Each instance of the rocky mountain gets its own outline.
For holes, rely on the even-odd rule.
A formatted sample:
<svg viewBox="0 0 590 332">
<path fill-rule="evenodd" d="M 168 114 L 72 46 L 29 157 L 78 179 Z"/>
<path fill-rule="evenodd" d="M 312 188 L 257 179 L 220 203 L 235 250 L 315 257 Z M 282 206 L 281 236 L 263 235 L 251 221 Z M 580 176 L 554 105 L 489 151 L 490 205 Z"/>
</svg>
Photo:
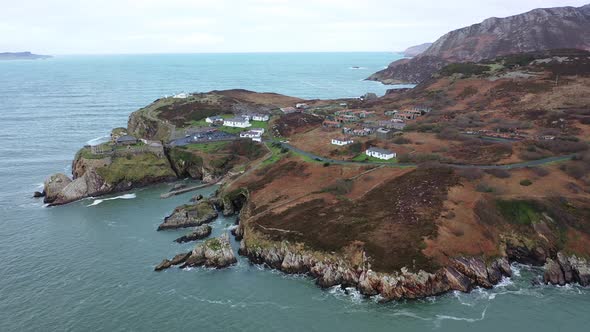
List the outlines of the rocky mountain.
<svg viewBox="0 0 590 332">
<path fill-rule="evenodd" d="M 419 45 L 408 47 L 403 53 L 405 57 L 413 57 L 417 56 L 427 50 L 433 43 L 424 43 Z"/>
<path fill-rule="evenodd" d="M 3 52 L 5 53 L 0 53 L 0 60 L 29 60 L 44 59 L 51 58 L 51 56 L 47 55 L 40 55 L 34 54 L 30 52 Z"/>
<path fill-rule="evenodd" d="M 390 84 L 401 83 L 418 83 L 430 77 L 430 75 L 449 63 L 478 61 L 504 55 L 561 48 L 572 48 L 590 50 L 590 4 L 580 7 L 564 7 L 537 9 L 521 14 L 504 18 L 489 18 L 478 24 L 449 32 L 440 38 L 425 51 L 412 59 L 404 59 L 391 63 L 387 68 L 372 75 L 368 79 Z"/>
</svg>

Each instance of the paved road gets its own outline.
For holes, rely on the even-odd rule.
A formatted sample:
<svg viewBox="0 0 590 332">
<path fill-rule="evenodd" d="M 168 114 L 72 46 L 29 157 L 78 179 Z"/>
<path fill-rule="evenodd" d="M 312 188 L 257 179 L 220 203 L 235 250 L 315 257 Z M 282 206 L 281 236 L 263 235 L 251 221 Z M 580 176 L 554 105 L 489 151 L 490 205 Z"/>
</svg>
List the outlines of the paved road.
<svg viewBox="0 0 590 332">
<path fill-rule="evenodd" d="M 462 164 L 443 164 L 451 167 L 460 168 L 498 169 L 514 169 L 539 166 L 555 162 L 558 162 L 570 160 L 575 154 L 569 154 L 571 155 L 559 156 L 524 162 L 511 164 L 499 165 L 484 165 Z M 382 165 L 390 167 L 412 167 L 417 166 L 417 164 L 411 163 L 398 163 L 376 162 L 361 162 L 336 160 L 319 156 L 307 151 L 302 150 L 286 143 L 270 140 L 264 141 L 270 143 L 277 142 L 283 147 L 296 153 L 321 162 L 327 162 L 333 164 L 337 164 L 344 165 L 348 164 L 357 165 Z"/>
</svg>

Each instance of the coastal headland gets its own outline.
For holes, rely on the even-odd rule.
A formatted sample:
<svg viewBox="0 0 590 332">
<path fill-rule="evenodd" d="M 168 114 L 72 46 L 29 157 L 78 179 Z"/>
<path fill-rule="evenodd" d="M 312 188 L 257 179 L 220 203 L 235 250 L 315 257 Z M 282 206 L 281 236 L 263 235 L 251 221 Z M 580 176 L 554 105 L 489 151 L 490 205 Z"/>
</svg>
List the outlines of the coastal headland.
<svg viewBox="0 0 590 332">
<path fill-rule="evenodd" d="M 391 92 L 380 98 L 370 93 L 359 98 L 332 100 L 307 100 L 270 93 L 233 90 L 178 95 L 159 99 L 130 115 L 127 128 L 115 128 L 108 143 L 83 147 L 74 158 L 71 178 L 61 173 L 50 176 L 41 195 L 51 205 L 65 204 L 85 197 L 109 194 L 155 183 L 188 178 L 221 185 L 215 197 L 199 198 L 176 209 L 159 228 L 201 227 L 219 214 L 239 216 L 239 223 L 233 233 L 241 242 L 239 253 L 258 263 L 289 273 L 311 274 L 321 287 L 341 286 L 354 287 L 367 296 L 379 295 L 385 300 L 421 298 L 454 290 L 469 291 L 475 287 L 489 288 L 511 274 L 510 262 L 545 266 L 544 282 L 554 284 L 578 283 L 586 287 L 590 282 L 590 158 L 588 142 L 590 135 L 590 53 L 578 50 L 555 50 L 504 56 L 479 63 L 450 63 L 413 89 Z M 158 270 L 174 265 L 228 267 L 236 261 L 225 237 L 200 242 L 193 251 L 162 262 Z M 186 238 L 198 240 L 209 235 L 206 228 L 200 228 Z"/>
</svg>

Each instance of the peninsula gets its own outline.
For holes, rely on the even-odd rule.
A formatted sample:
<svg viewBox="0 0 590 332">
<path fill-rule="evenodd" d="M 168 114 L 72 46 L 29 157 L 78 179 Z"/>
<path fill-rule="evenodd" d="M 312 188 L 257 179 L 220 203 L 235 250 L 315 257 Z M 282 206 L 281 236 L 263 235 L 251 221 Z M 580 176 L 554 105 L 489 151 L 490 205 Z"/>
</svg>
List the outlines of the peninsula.
<svg viewBox="0 0 590 332">
<path fill-rule="evenodd" d="M 206 226 L 218 214 L 239 215 L 239 224 L 232 234 L 241 242 L 239 253 L 254 262 L 289 273 L 304 273 L 313 276 L 321 287 L 340 285 L 358 288 L 364 295 L 379 295 L 385 300 L 431 296 L 453 290 L 469 291 L 476 286 L 489 288 L 511 273 L 510 262 L 545 266 L 544 282 L 554 284 L 576 283 L 590 285 L 590 158 L 588 142 L 590 135 L 590 53 L 583 50 L 563 49 L 501 56 L 478 62 L 448 64 L 413 89 L 392 90 L 381 98 L 369 93 L 358 98 L 331 100 L 307 100 L 271 93 L 231 90 L 178 95 L 159 99 L 130 115 L 127 128 L 114 128 L 110 142 L 81 148 L 73 163 L 73 179 L 61 173 L 49 177 L 45 184 L 45 202 L 56 206 L 86 197 L 122 191 L 149 184 L 188 177 L 220 185 L 214 198 L 195 197 L 194 201 L 175 209 L 159 228 L 198 227 L 178 242 L 204 238 L 211 232 Z M 201 242 L 192 252 L 181 254 L 156 266 L 158 271 L 174 265 L 227 267 L 236 262 L 226 236 Z"/>
<path fill-rule="evenodd" d="M 53 56 L 46 55 L 42 55 L 34 54 L 30 52 L 3 52 L 5 53 L 0 53 L 0 61 L 3 60 L 30 60 L 47 59 L 52 57 Z"/>
</svg>

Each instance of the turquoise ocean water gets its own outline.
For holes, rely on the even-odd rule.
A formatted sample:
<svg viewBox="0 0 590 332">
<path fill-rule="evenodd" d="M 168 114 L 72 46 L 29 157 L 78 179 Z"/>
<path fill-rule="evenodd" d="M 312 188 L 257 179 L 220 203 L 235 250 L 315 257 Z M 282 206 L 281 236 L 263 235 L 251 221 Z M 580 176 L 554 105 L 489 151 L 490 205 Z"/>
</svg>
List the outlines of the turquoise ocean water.
<svg viewBox="0 0 590 332">
<path fill-rule="evenodd" d="M 305 98 L 329 98 L 358 96 L 369 91 L 381 94 L 389 87 L 361 80 L 400 56 L 387 53 L 304 53 L 297 54 L 114 55 L 110 56 L 60 56 L 50 60 L 0 62 L 0 331 L 140 331 L 181 329 L 216 331 L 238 330 L 251 331 L 495 331 L 585 331 L 589 322 L 590 290 L 574 286 L 557 288 L 531 285 L 530 280 L 540 271 L 515 265 L 517 274 L 491 290 L 477 290 L 469 294 L 454 293 L 422 300 L 384 304 L 339 289 L 319 290 L 310 278 L 287 275 L 250 264 L 241 257 L 236 266 L 220 271 L 201 269 L 184 270 L 172 269 L 162 273 L 153 273 L 153 268 L 161 259 L 190 248 L 192 244 L 176 244 L 171 241 L 184 231 L 155 232 L 157 225 L 174 207 L 187 201 L 191 194 L 161 201 L 159 194 L 169 189 L 169 184 L 134 191 L 111 200 L 88 199 L 61 207 L 45 208 L 41 202 L 30 197 L 48 175 L 55 172 L 70 172 L 72 158 L 77 149 L 90 140 L 108 135 L 111 128 L 125 125 L 129 113 L 166 94 L 234 88 L 277 92 Z M 220 218 L 213 224 L 215 235 L 224 232 L 235 222 L 232 218 Z M 206 195 L 215 189 L 202 190 Z"/>
</svg>

